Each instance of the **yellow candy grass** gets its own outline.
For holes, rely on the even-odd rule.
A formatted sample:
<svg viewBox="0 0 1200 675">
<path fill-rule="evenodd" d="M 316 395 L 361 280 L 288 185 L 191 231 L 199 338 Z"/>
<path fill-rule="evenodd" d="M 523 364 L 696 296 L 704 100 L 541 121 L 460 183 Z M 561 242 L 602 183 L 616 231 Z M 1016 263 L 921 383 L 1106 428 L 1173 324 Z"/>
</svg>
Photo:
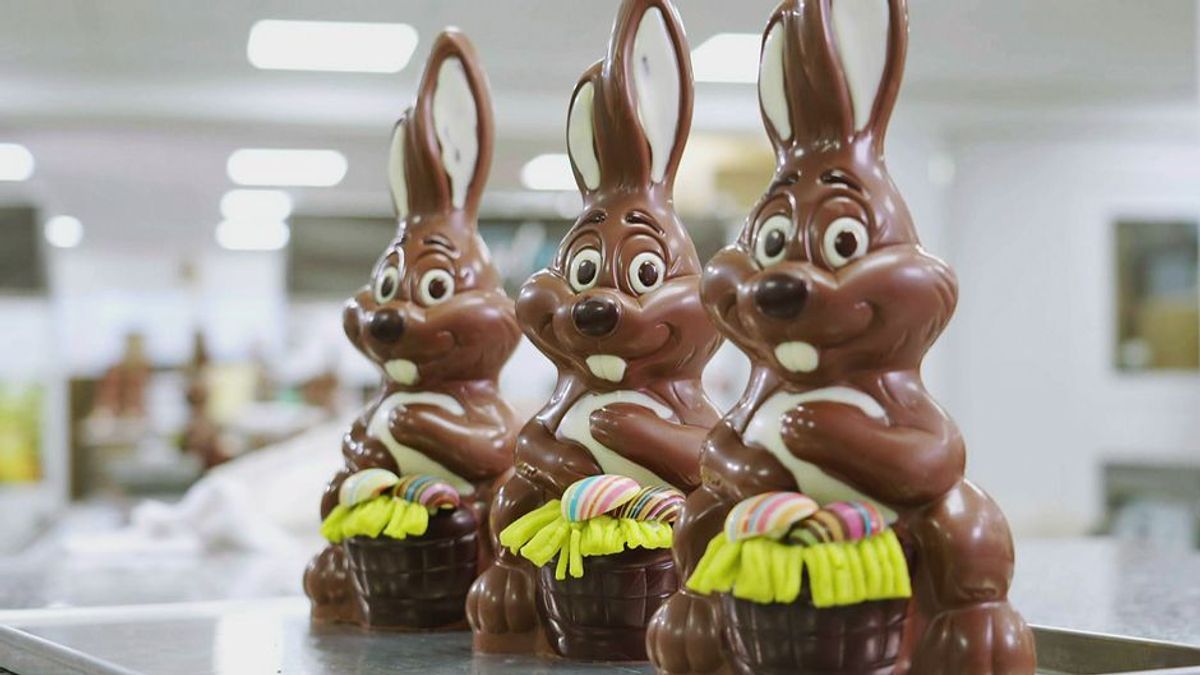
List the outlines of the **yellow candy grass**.
<svg viewBox="0 0 1200 675">
<path fill-rule="evenodd" d="M 500 533 L 500 544 L 531 561 L 536 566 L 541 567 L 556 559 L 555 578 L 561 580 L 569 577 L 580 578 L 584 575 L 583 558 L 620 553 L 626 549 L 642 548 L 650 550 L 671 548 L 674 530 L 670 524 L 656 521 L 641 521 L 602 515 L 581 522 L 571 522 L 562 516 L 560 500 L 553 500 L 515 521 Z"/>
<path fill-rule="evenodd" d="M 384 495 L 362 502 L 351 507 L 337 505 L 323 522 L 320 531 L 321 535 L 335 545 L 348 538 L 358 536 L 377 538 L 381 536 L 401 540 L 411 536 L 421 536 L 428 530 L 429 512 L 425 506 L 388 495 Z"/>
<path fill-rule="evenodd" d="M 687 583 L 688 588 L 703 594 L 731 592 L 734 597 L 762 604 L 794 602 L 800 595 L 804 578 L 808 578 L 813 606 L 823 608 L 853 605 L 868 601 L 911 597 L 912 591 L 907 561 L 894 531 L 888 530 L 860 541 L 824 543 L 806 547 L 761 536 L 732 543 L 723 532 L 714 537 Z"/>
</svg>

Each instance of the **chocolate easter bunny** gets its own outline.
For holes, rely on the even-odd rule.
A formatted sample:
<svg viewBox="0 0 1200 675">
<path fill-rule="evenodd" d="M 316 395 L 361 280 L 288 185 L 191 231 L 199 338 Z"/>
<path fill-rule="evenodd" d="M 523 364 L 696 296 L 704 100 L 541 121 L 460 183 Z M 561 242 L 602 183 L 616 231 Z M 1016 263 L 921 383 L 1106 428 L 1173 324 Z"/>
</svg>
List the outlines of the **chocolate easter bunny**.
<svg viewBox="0 0 1200 675">
<path fill-rule="evenodd" d="M 620 7 L 607 57 L 586 71 L 574 92 L 569 112 L 568 143 L 576 179 L 585 202 L 582 215 L 563 240 L 552 265 L 526 282 L 517 301 L 517 316 L 527 336 L 559 369 L 558 385 L 548 404 L 520 431 L 515 474 L 500 490 L 492 508 L 492 529 L 498 533 L 551 500 L 559 500 L 576 481 L 604 474 L 623 476 L 644 487 L 671 486 L 685 492 L 699 484 L 698 456 L 701 443 L 718 415 L 700 386 L 701 373 L 720 341 L 700 302 L 698 287 L 701 268 L 694 246 L 673 207 L 673 182 L 692 121 L 692 85 L 689 53 L 678 15 L 668 0 L 625 0 Z M 501 547 L 496 564 L 477 580 L 468 601 L 468 615 L 479 651 L 514 652 L 544 648 L 543 638 L 558 655 L 599 660 L 644 660 L 644 626 L 652 610 L 679 584 L 668 550 L 628 550 L 617 555 L 588 558 L 586 576 L 556 586 L 551 564 L 538 570 L 514 551 Z"/>
<path fill-rule="evenodd" d="M 958 297 L 953 270 L 921 248 L 906 204 L 890 179 L 883 158 L 885 134 L 901 83 L 907 40 L 906 0 L 785 0 L 770 19 L 761 48 L 760 99 L 765 124 L 778 159 L 774 182 L 752 212 L 738 241 L 717 255 L 705 268 L 702 296 L 721 332 L 751 357 L 755 370 L 744 397 L 707 438 L 702 457 L 703 487 L 690 495 L 676 528 L 675 554 L 689 586 L 667 602 L 654 617 L 648 635 L 648 652 L 660 673 L 820 673 L 1033 674 L 1035 661 L 1032 633 L 1006 599 L 1015 560 L 1009 528 L 996 503 L 963 476 L 966 454 L 960 431 L 925 389 L 920 374 L 922 358 L 951 318 Z M 818 603 L 820 570 L 801 546 L 887 563 L 898 573 L 911 574 L 911 587 L 862 591 L 877 601 L 853 601 L 865 567 L 842 579 L 849 602 L 832 595 Z M 754 574 L 730 583 L 732 568 L 707 567 L 711 552 L 724 547 L 727 564 L 736 539 L 757 534 L 761 548 L 803 565 L 806 577 L 766 582 Z M 900 543 L 891 559 L 856 547 L 850 538 L 895 536 Z M 787 519 L 755 518 L 742 506 L 771 503 L 795 509 Z M 770 596 L 772 583 L 790 587 L 792 602 L 740 600 L 739 595 Z M 702 595 L 705 579 L 724 574 L 725 593 Z"/>
<path fill-rule="evenodd" d="M 511 466 L 517 426 L 512 411 L 499 396 L 496 377 L 521 338 L 514 310 L 477 229 L 477 215 L 492 156 L 493 124 L 488 86 L 473 46 L 463 34 L 448 29 L 435 40 L 415 103 L 395 127 L 388 168 L 400 230 L 384 251 L 369 282 L 344 307 L 344 328 L 351 342 L 385 373 L 381 391 L 357 419 L 343 441 L 344 468 L 331 480 L 320 508 L 335 541 L 311 564 L 304 580 L 316 617 L 393 628 L 426 628 L 462 623 L 465 594 L 478 569 L 491 563 L 486 511 L 500 478 Z M 402 497 L 443 508 L 429 515 L 427 531 L 416 537 L 399 524 Z M 353 507 L 376 503 L 384 493 L 399 528 L 381 532 L 380 513 L 344 518 Z M 328 524 L 333 514 L 350 524 L 340 528 Z M 346 528 L 371 535 L 349 537 Z"/>
</svg>

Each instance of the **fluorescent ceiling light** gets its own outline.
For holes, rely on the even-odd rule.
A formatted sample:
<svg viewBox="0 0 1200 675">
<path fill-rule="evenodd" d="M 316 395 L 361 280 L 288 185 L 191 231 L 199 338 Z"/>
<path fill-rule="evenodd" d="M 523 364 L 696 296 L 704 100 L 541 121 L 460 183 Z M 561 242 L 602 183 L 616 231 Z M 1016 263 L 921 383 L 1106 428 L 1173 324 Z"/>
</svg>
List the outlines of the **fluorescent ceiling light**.
<svg viewBox="0 0 1200 675">
<path fill-rule="evenodd" d="M 760 34 L 742 33 L 720 33 L 710 38 L 693 50 L 692 57 L 695 81 L 723 83 L 757 83 L 762 38 Z"/>
<path fill-rule="evenodd" d="M 265 149 L 239 149 L 231 155 L 227 163 L 227 171 L 231 180 L 240 185 L 255 186 L 293 186 L 326 187 L 336 185 L 342 181 L 348 169 L 347 159 L 341 153 L 333 150 Z"/>
<path fill-rule="evenodd" d="M 21 145 L 6 143 L 0 143 L 0 181 L 25 181 L 33 174 L 35 164 L 33 155 L 28 149 Z"/>
<path fill-rule="evenodd" d="M 532 190 L 565 191 L 578 189 L 568 154 L 545 154 L 535 157 L 525 164 L 520 175 L 522 184 L 527 188 Z"/>
<path fill-rule="evenodd" d="M 273 251 L 285 248 L 290 238 L 290 229 L 286 223 L 278 221 L 262 220 L 224 220 L 216 227 L 215 236 L 219 245 L 225 249 L 237 251 Z"/>
<path fill-rule="evenodd" d="M 222 216 L 228 220 L 255 220 L 279 222 L 286 220 L 292 213 L 292 200 L 288 193 L 280 190 L 260 190 L 236 189 L 229 191 L 222 197 L 220 207 Z"/>
<path fill-rule="evenodd" d="M 74 248 L 82 242 L 84 231 L 82 224 L 77 218 L 66 215 L 60 215 L 49 219 L 44 225 L 44 236 L 51 245 L 58 248 Z"/>
<path fill-rule="evenodd" d="M 247 46 L 247 56 L 251 64 L 261 69 L 383 73 L 397 73 L 408 64 L 418 43 L 418 34 L 412 26 L 401 23 L 371 23 L 273 20 L 260 20 L 251 29 Z"/>
</svg>

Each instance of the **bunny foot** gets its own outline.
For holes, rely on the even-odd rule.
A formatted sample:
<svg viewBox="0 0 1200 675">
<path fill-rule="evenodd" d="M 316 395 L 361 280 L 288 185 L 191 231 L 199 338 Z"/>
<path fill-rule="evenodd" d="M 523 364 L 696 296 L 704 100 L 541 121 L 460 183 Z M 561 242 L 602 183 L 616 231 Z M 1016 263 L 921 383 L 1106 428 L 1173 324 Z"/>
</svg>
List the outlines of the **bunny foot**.
<svg viewBox="0 0 1200 675">
<path fill-rule="evenodd" d="M 1034 675 L 1035 663 L 1032 633 L 1022 618 L 1007 602 L 998 601 L 963 608 L 948 610 L 934 617 L 928 626 L 914 657 L 911 675 Z"/>
<path fill-rule="evenodd" d="M 361 614 L 353 581 L 349 573 L 345 552 L 340 545 L 329 545 L 307 565 L 304 575 L 303 584 L 305 591 L 312 601 L 312 618 L 319 622 L 348 623 L 362 623 Z"/>
<path fill-rule="evenodd" d="M 653 616 L 647 628 L 647 652 L 652 663 L 658 672 L 665 675 L 699 675 L 703 674 L 724 675 L 732 672 L 724 654 L 719 605 L 714 600 L 683 589 L 670 598 Z"/>
<path fill-rule="evenodd" d="M 467 617 L 474 633 L 474 646 L 476 651 L 487 653 L 533 653 L 540 643 L 540 627 L 535 602 L 535 581 L 529 569 L 501 561 L 492 565 L 473 583 L 467 598 Z"/>
</svg>

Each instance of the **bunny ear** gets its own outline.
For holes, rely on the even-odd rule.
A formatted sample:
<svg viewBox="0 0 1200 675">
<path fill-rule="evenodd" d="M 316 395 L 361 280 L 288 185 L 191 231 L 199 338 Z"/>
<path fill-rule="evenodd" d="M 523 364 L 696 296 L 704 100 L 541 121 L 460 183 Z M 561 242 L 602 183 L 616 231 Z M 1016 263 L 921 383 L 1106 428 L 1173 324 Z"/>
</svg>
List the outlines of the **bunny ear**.
<svg viewBox="0 0 1200 675">
<path fill-rule="evenodd" d="M 395 126 L 392 138 L 388 167 L 389 182 L 394 206 L 399 218 L 404 219 L 409 214 L 407 171 L 405 167 L 408 123 L 406 114 Z"/>
<path fill-rule="evenodd" d="M 874 130 L 881 133 L 885 130 L 898 87 L 906 39 L 906 13 L 903 0 L 833 0 L 829 19 L 834 41 L 849 90 L 856 132 Z"/>
<path fill-rule="evenodd" d="M 494 129 L 489 89 L 475 51 L 469 40 L 456 30 L 450 29 L 440 34 L 434 44 L 422 81 L 414 114 L 415 133 L 411 135 L 420 148 L 406 147 L 406 154 L 417 154 L 417 164 L 426 165 L 432 175 L 431 194 L 421 196 L 422 205 L 412 204 L 414 210 L 421 207 L 443 210 L 477 210 L 491 162 Z M 414 184 L 409 180 L 410 201 L 416 201 Z"/>
<path fill-rule="evenodd" d="M 596 149 L 595 110 L 595 102 L 596 88 L 592 77 L 600 68 L 594 67 L 580 82 L 572 99 L 568 120 L 568 151 L 581 191 L 590 192 L 599 188 L 601 177 L 601 168 Z"/>
<path fill-rule="evenodd" d="M 647 166 L 641 168 L 655 184 L 671 185 L 690 130 L 693 102 L 693 88 L 690 55 L 678 13 L 668 0 L 625 0 L 619 13 L 604 73 L 605 95 L 613 97 L 614 108 L 624 102 L 629 111 L 612 111 L 619 118 L 631 112 L 636 129 L 626 143 L 633 143 L 638 131 L 645 145 Z M 624 137 L 624 119 L 613 119 L 613 137 Z"/>
<path fill-rule="evenodd" d="M 776 21 L 769 26 L 764 37 L 759 70 L 759 95 L 761 108 L 769 131 L 777 145 L 791 140 L 793 136 L 784 66 L 785 52 L 784 48 L 785 30 L 783 21 Z"/>
</svg>

